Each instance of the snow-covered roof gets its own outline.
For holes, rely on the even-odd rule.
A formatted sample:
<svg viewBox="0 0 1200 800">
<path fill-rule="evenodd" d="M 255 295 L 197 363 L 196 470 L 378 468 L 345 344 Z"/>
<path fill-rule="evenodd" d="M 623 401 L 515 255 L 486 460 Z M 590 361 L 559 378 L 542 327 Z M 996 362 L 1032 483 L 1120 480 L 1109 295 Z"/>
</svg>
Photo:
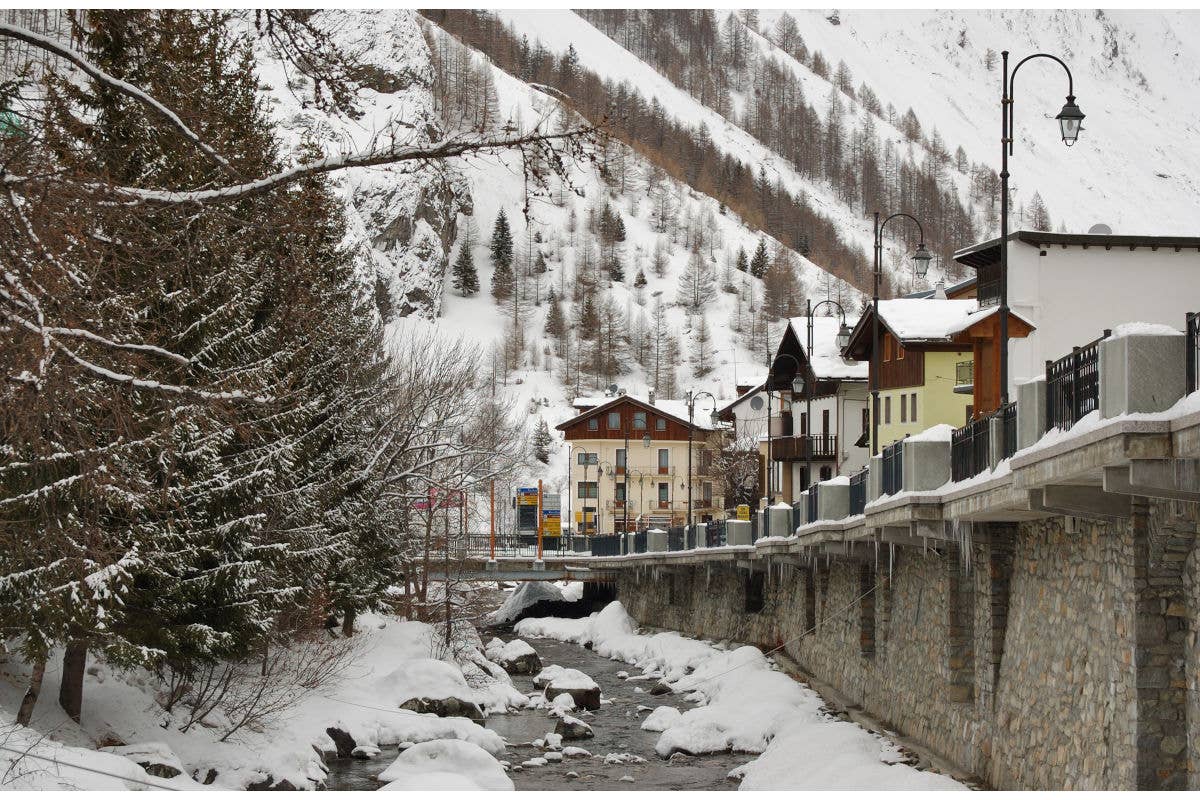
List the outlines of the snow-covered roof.
<svg viewBox="0 0 1200 800">
<path fill-rule="evenodd" d="M 841 319 L 833 317 L 813 317 L 813 351 L 808 358 L 814 375 L 819 379 L 867 380 L 869 371 L 869 361 L 848 361 L 842 358 L 837 343 L 837 335 L 841 326 Z M 789 324 L 802 350 L 807 348 L 808 317 L 794 317 L 789 319 Z M 847 317 L 847 325 L 852 328 L 857 323 L 857 318 Z"/>
<path fill-rule="evenodd" d="M 971 316 L 979 311 L 978 300 L 972 299 L 938 300 L 914 298 L 900 298 L 879 301 L 879 311 L 881 320 L 894 335 L 903 341 L 947 340 L 976 322 Z"/>
<path fill-rule="evenodd" d="M 656 398 L 652 404 L 647 394 L 627 393 L 622 395 L 606 396 L 581 396 L 574 399 L 571 404 L 581 412 L 578 416 L 589 414 L 604 406 L 625 399 L 630 399 L 657 410 L 682 422 L 686 423 L 688 419 L 688 409 L 686 401 L 682 400 Z M 697 402 L 693 424 L 695 428 L 706 430 L 717 430 L 711 419 L 712 412 L 717 409 L 710 407 L 711 403 L 706 396 Z M 573 420 L 569 420 L 562 425 L 570 424 Z"/>
</svg>

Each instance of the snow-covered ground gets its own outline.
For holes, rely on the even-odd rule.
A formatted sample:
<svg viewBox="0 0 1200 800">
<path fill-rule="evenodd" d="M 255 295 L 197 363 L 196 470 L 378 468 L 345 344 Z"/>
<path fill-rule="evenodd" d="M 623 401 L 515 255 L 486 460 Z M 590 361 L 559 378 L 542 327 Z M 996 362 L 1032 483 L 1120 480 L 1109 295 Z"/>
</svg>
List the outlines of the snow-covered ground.
<svg viewBox="0 0 1200 800">
<path fill-rule="evenodd" d="M 780 672 L 758 649 L 746 646 L 730 649 L 670 632 L 640 634 L 636 624 L 616 600 L 600 612 L 579 620 L 552 618 L 522 620 L 514 629 L 521 636 L 545 637 L 582 644 L 589 643 L 598 654 L 633 664 L 698 704 L 684 713 L 654 712 L 642 723 L 645 730 L 662 731 L 655 749 L 661 757 L 679 751 L 695 754 L 733 749 L 761 755 L 736 771 L 744 789 L 872 789 L 949 790 L 966 788 L 947 776 L 915 769 L 897 762 L 901 755 L 893 743 L 854 724 L 822 714 L 823 701 L 815 692 Z"/>
<path fill-rule="evenodd" d="M 283 715 L 257 731 L 245 727 L 226 742 L 219 741 L 218 728 L 195 725 L 186 733 L 179 731 L 182 711 L 167 714 L 160 701 L 163 684 L 143 670 L 121 672 L 98 660 L 88 666 L 82 725 L 70 721 L 55 702 L 59 683 L 56 664 L 50 664 L 30 729 L 12 725 L 28 675 L 14 662 L 0 663 L 0 771 L 14 779 L 5 788 L 47 789 L 66 788 L 108 789 L 147 788 L 142 784 L 195 788 L 191 775 L 203 781 L 215 770 L 213 788 L 238 789 L 267 780 L 308 789 L 324 781 L 325 770 L 320 753 L 333 754 L 337 748 L 327 729 L 342 730 L 366 751 L 407 742 L 442 742 L 435 747 L 403 758 L 395 772 L 407 787 L 417 785 L 430 753 L 447 752 L 476 765 L 485 756 L 498 766 L 495 757 L 505 752 L 504 741 L 494 732 L 466 718 L 439 717 L 398 708 L 407 699 L 455 697 L 476 703 L 489 714 L 522 707 L 528 702 L 499 669 L 484 658 L 478 637 L 458 647 L 459 660 L 431 658 L 441 652 L 436 629 L 424 623 L 367 615 L 360 619 L 353 662 L 332 685 L 304 697 Z M 168 780 L 149 775 L 134 760 L 179 765 L 183 774 Z M 95 751 L 100 745 L 139 745 L 112 753 Z M 494 788 L 488 770 L 476 776 L 480 788 Z M 445 745 L 444 739 L 472 746 Z"/>
</svg>

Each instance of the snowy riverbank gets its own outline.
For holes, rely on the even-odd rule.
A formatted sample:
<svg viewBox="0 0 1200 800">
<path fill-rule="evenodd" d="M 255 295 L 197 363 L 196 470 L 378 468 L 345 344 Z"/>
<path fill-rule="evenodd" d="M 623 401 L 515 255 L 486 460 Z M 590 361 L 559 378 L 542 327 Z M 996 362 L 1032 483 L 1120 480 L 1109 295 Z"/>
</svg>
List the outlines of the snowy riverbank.
<svg viewBox="0 0 1200 800">
<path fill-rule="evenodd" d="M 734 750 L 760 754 L 758 758 L 736 771 L 744 789 L 892 789 L 929 790 L 966 788 L 949 777 L 896 763 L 902 756 L 893 743 L 858 726 L 823 714 L 821 696 L 779 671 L 754 647 L 727 648 L 669 632 L 642 634 L 619 602 L 613 602 L 600 612 L 584 619 L 525 619 L 514 628 L 520 636 L 551 638 L 591 646 L 598 654 L 632 664 L 698 704 L 681 714 L 662 713 L 644 720 L 643 728 L 662 731 L 655 748 L 661 757 L 679 751 L 696 754 Z"/>
<path fill-rule="evenodd" d="M 333 758 L 340 749 L 359 748 L 359 756 L 374 756 L 379 749 L 409 742 L 452 740 L 472 744 L 470 763 L 491 760 L 506 751 L 502 738 L 466 717 L 442 717 L 399 708 L 410 701 L 452 697 L 489 715 L 525 706 L 529 698 L 514 689 L 506 674 L 483 655 L 483 644 L 471 630 L 459 633 L 454 656 L 442 657 L 436 629 L 424 623 L 367 615 L 359 619 L 353 662 L 331 686 L 303 698 L 279 717 L 256 730 L 246 727 L 222 743 L 219 724 L 196 724 L 181 732 L 183 710 L 163 711 L 161 682 L 144 670 L 119 671 L 98 660 L 88 664 L 82 725 L 69 720 L 56 703 L 59 679 L 55 666 L 48 666 L 45 683 L 29 729 L 12 724 L 28 677 L 17 661 L 0 662 L 0 773 L 10 778 L 5 788 L 30 789 L 86 788 L 91 789 L 147 788 L 146 784 L 190 789 L 209 781 L 213 788 L 242 789 L 252 785 L 316 788 L 326 779 L 325 758 Z M 416 752 L 395 771 L 409 781 L 424 768 L 414 762 L 423 751 Z M 138 763 L 148 764 L 155 774 L 181 773 L 170 778 L 155 777 Z M 493 770 L 480 777 L 495 785 Z M 116 752 L 97 752 L 104 746 L 116 746 Z M 378 757 L 396 758 L 394 751 Z"/>
</svg>

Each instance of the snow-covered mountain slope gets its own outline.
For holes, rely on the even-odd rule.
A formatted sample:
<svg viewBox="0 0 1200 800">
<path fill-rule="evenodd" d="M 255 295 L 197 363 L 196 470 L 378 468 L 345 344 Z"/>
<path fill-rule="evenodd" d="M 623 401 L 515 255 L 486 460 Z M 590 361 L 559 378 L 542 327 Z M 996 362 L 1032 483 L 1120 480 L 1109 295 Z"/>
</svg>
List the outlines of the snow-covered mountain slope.
<svg viewBox="0 0 1200 800">
<path fill-rule="evenodd" d="M 1078 143 L 1069 150 L 1061 143 L 1055 118 L 1064 103 L 1068 83 L 1062 68 L 1045 58 L 1021 66 L 1015 84 L 1015 149 L 1009 165 L 1017 203 L 1041 194 L 1055 220 L 1072 232 L 1083 232 L 1097 222 L 1108 223 L 1117 234 L 1195 234 L 1200 221 L 1200 109 L 1194 101 L 1200 80 L 1200 13 L 1190 11 L 1096 10 L 983 10 L 889 11 L 848 9 L 837 12 L 838 25 L 830 23 L 831 11 L 793 10 L 807 46 L 821 51 L 832 61 L 845 60 L 857 80 L 865 80 L 883 99 L 901 109 L 911 106 L 924 123 L 935 126 L 951 146 L 961 145 L 971 158 L 1000 168 L 1000 51 L 1010 50 L 1010 66 L 1030 54 L 1042 52 L 1060 56 L 1072 70 L 1077 101 L 1086 116 Z M 760 26 L 769 32 L 782 12 L 773 9 L 760 14 Z"/>
<path fill-rule="evenodd" d="M 340 47 L 366 67 L 367 85 L 358 94 L 359 117 L 352 119 L 323 111 L 310 101 L 311 80 L 288 71 L 260 39 L 259 72 L 284 147 L 293 152 L 303 145 L 316 145 L 330 152 L 365 148 L 398 130 L 403 138 L 398 144 L 427 144 L 442 137 L 431 88 L 433 77 L 430 55 L 414 13 L 402 10 L 321 12 L 314 20 Z M 373 297 L 383 320 L 390 321 L 413 314 L 436 318 L 442 307 L 442 287 L 450 246 L 456 235 L 458 213 L 470 213 L 470 193 L 461 173 L 453 163 L 436 170 L 421 163 L 372 168 L 357 168 L 334 174 L 330 180 L 345 199 L 349 240 L 346 245 L 354 249 L 365 295 Z"/>
</svg>

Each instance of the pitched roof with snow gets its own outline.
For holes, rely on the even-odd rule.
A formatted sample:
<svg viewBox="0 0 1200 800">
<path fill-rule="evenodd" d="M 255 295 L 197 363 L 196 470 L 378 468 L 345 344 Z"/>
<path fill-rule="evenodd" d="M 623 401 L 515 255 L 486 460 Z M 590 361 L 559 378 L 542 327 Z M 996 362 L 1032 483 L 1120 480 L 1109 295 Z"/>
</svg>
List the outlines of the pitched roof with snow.
<svg viewBox="0 0 1200 800">
<path fill-rule="evenodd" d="M 586 396 L 576 397 L 572 402 L 573 407 L 580 411 L 578 415 L 557 426 L 560 431 L 582 417 L 588 416 L 620 401 L 629 400 L 650 410 L 657 411 L 686 425 L 688 420 L 688 409 L 686 401 L 661 399 L 657 398 L 651 404 L 647 395 L 641 394 L 628 393 L 612 396 Z M 704 430 L 716 430 L 717 426 L 712 423 L 711 415 L 714 410 L 710 408 L 706 397 L 697 403 L 692 424 L 694 428 Z"/>
<path fill-rule="evenodd" d="M 867 380 L 869 370 L 869 363 L 864 361 L 848 361 L 842 358 L 837 342 L 837 335 L 841 326 L 840 319 L 833 317 L 813 317 L 813 353 L 807 354 L 813 374 L 819 379 L 828 380 Z M 788 323 L 800 345 L 802 351 L 807 348 L 808 317 L 794 317 L 789 319 Z M 852 328 L 858 322 L 855 318 L 847 317 L 847 325 Z"/>
</svg>

